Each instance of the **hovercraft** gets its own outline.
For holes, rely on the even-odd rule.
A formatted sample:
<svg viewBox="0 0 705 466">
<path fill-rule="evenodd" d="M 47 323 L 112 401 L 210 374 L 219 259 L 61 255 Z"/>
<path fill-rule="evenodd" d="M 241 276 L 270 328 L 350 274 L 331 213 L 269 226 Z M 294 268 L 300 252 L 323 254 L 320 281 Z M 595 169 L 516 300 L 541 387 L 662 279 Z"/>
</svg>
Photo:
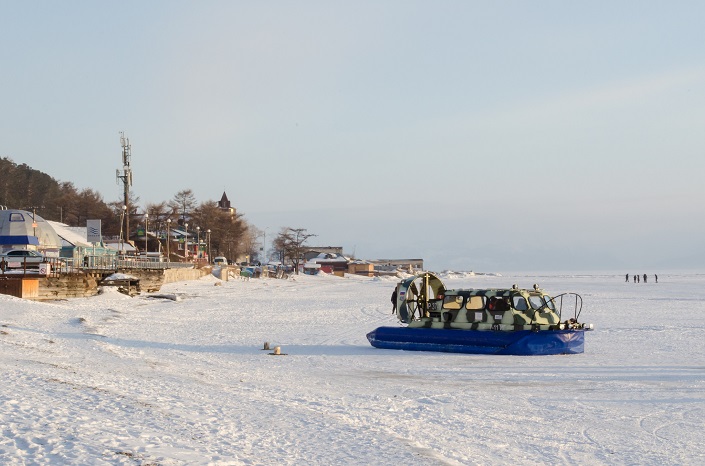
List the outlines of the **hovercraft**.
<svg viewBox="0 0 705 466">
<path fill-rule="evenodd" d="M 506 289 L 465 289 L 447 290 L 442 281 L 432 273 L 424 272 L 398 282 L 395 292 L 396 314 L 403 327 L 380 327 L 367 334 L 368 341 L 376 348 L 421 351 L 508 355 L 541 355 L 576 354 L 584 352 L 584 333 L 593 328 L 591 324 L 583 324 L 578 321 L 582 308 L 582 297 L 576 293 L 568 292 L 552 297 L 536 285 L 531 289 L 521 289 L 515 285 Z"/>
</svg>

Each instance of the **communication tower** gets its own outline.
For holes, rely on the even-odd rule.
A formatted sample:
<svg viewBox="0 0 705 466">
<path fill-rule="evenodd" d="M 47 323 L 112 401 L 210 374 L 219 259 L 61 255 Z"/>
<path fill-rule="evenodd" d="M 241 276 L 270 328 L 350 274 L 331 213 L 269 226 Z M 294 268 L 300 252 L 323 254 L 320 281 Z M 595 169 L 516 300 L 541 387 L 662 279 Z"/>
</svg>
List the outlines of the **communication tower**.
<svg viewBox="0 0 705 466">
<path fill-rule="evenodd" d="M 128 138 L 125 137 L 124 132 L 120 132 L 120 140 L 122 148 L 123 171 L 121 175 L 120 169 L 116 169 L 116 180 L 118 184 L 122 181 L 124 189 L 125 234 L 126 242 L 129 242 L 129 214 L 130 210 L 129 199 L 129 192 L 132 185 L 132 172 L 130 167 L 131 149 L 131 145 Z"/>
</svg>

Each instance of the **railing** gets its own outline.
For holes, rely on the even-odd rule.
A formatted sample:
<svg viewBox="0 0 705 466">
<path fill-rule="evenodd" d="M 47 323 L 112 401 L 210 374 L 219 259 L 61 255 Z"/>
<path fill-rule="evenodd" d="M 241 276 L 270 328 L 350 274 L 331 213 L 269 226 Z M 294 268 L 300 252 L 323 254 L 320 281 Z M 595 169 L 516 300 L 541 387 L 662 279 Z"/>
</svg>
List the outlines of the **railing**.
<svg viewBox="0 0 705 466">
<path fill-rule="evenodd" d="M 141 269 L 160 270 L 174 268 L 193 268 L 195 263 L 181 262 L 170 262 L 150 260 L 149 258 L 122 258 L 107 256 L 85 256 L 83 262 L 82 269 L 87 270 L 106 270 L 129 269 Z"/>
<path fill-rule="evenodd" d="M 71 258 L 46 257 L 43 262 L 31 262 L 24 259 L 6 261 L 4 267 L 0 267 L 0 276 L 19 277 L 58 276 L 62 274 L 76 273 L 88 271 L 99 272 L 109 272 L 121 269 L 162 270 L 176 268 L 192 268 L 207 265 L 207 261 L 203 260 L 191 262 L 162 262 L 141 258 L 119 259 L 113 256 L 85 256 L 82 262 L 78 262 Z"/>
<path fill-rule="evenodd" d="M 183 268 L 194 268 L 194 263 L 167 262 L 160 262 L 141 259 L 122 259 L 118 260 L 114 260 L 115 268 L 124 269 L 158 269 Z"/>
<path fill-rule="evenodd" d="M 26 257 L 18 257 L 0 262 L 0 275 L 8 277 L 20 277 L 27 276 L 31 277 L 46 276 L 57 276 L 65 266 L 62 258 L 44 258 L 40 263 L 33 260 L 28 261 Z"/>
</svg>

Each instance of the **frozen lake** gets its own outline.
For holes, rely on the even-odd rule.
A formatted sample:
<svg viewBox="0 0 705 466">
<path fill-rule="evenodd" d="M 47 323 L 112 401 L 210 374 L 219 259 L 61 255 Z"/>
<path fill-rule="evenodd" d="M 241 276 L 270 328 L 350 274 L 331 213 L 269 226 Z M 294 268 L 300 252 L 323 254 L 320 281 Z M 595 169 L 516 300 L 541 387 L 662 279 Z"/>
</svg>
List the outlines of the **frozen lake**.
<svg viewBox="0 0 705 466">
<path fill-rule="evenodd" d="M 595 331 L 587 333 L 584 355 L 526 357 L 407 352 L 371 348 L 364 335 L 381 325 L 397 325 L 389 299 L 396 280 L 302 275 L 293 280 L 220 281 L 212 277 L 164 286 L 158 298 L 124 296 L 112 290 L 93 298 L 37 304 L 0 295 L 0 358 L 4 379 L 0 387 L 0 464 L 233 464 L 238 465 L 373 464 L 465 465 L 470 464 L 705 464 L 705 447 L 700 439 L 705 429 L 705 274 L 660 274 L 658 283 L 625 283 L 624 273 L 579 275 L 531 274 L 478 275 L 444 279 L 448 288 L 530 286 L 536 282 L 553 295 L 566 291 L 580 292 L 585 303 L 581 320 L 595 324 Z M 261 349 L 265 340 L 288 355 L 274 357 Z"/>
</svg>

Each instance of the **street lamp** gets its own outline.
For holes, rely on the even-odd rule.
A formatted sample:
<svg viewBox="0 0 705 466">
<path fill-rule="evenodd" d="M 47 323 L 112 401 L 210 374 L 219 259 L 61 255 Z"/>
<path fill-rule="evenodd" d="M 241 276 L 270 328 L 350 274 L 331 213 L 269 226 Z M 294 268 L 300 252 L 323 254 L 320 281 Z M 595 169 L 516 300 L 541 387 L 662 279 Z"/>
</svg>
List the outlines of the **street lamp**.
<svg viewBox="0 0 705 466">
<path fill-rule="evenodd" d="M 207 231 L 207 244 L 208 252 L 207 250 L 208 256 L 208 262 L 210 265 L 211 261 L 211 249 L 210 245 L 211 231 L 209 228 Z"/>
<path fill-rule="evenodd" d="M 197 259 L 200 259 L 201 256 L 200 251 L 200 226 L 198 226 L 196 227 L 197 233 L 197 249 L 196 256 L 197 254 Z"/>
<path fill-rule="evenodd" d="M 187 261 L 188 261 L 188 223 L 185 223 L 185 231 L 184 250 L 184 256 Z"/>
<path fill-rule="evenodd" d="M 144 216 L 145 220 L 145 259 L 147 258 L 148 246 L 148 220 L 149 214 L 145 212 Z"/>
<path fill-rule="evenodd" d="M 32 214 L 33 224 L 32 222 L 33 230 L 33 236 L 37 237 L 36 236 L 36 231 L 38 224 L 37 226 L 36 219 L 36 207 L 32 207 Z"/>
<path fill-rule="evenodd" d="M 127 207 L 126 205 L 123 205 L 120 220 L 120 247 L 119 249 L 121 254 L 124 254 L 123 230 L 125 215 L 126 215 Z"/>
<path fill-rule="evenodd" d="M 167 219 L 167 233 L 166 237 L 167 255 L 167 262 L 170 262 L 170 229 L 171 219 Z"/>
</svg>

